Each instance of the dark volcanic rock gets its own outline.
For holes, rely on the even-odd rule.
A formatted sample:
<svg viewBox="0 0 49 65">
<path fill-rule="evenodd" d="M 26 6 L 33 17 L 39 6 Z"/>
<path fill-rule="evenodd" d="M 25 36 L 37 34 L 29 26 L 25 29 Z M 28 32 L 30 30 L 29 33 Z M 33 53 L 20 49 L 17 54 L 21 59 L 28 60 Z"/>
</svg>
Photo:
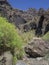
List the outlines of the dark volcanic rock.
<svg viewBox="0 0 49 65">
<path fill-rule="evenodd" d="M 26 55 L 27 53 L 29 56 L 34 58 L 39 57 L 43 57 L 47 54 L 49 53 L 49 44 L 44 41 L 40 38 L 35 38 L 29 43 L 28 44 L 25 48 Z"/>
<path fill-rule="evenodd" d="M 35 32 L 35 35 L 38 36 L 42 35 L 42 29 L 41 28 L 37 28 Z"/>
<path fill-rule="evenodd" d="M 36 29 L 36 35 L 41 35 L 42 33 L 42 28 L 43 24 L 44 16 L 42 15 L 39 20 L 38 25 Z"/>
<path fill-rule="evenodd" d="M 27 25 L 23 25 L 25 26 L 23 28 L 25 33 L 26 32 L 30 30 L 30 29 L 29 25 L 25 24 Z"/>
<path fill-rule="evenodd" d="M 42 15 L 40 18 L 38 25 L 38 28 L 42 28 L 43 20 L 44 20 L 44 16 Z"/>
<path fill-rule="evenodd" d="M 37 26 L 35 22 L 32 22 L 29 24 L 31 29 L 32 30 L 37 28 Z"/>
</svg>

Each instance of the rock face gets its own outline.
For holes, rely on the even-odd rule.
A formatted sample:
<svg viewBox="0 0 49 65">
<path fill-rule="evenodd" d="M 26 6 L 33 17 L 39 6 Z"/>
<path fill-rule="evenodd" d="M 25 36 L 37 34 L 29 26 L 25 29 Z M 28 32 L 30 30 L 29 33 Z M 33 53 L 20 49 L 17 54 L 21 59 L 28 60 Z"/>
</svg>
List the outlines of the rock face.
<svg viewBox="0 0 49 65">
<path fill-rule="evenodd" d="M 26 60 L 27 65 L 49 65 L 49 60 L 42 60 L 44 59 L 40 60 L 34 59 L 28 59 L 30 60 Z"/>
<path fill-rule="evenodd" d="M 0 65 L 12 65 L 12 59 L 13 57 L 11 53 L 9 52 L 11 51 L 6 51 L 8 52 L 4 52 L 4 54 L 0 56 Z"/>
<path fill-rule="evenodd" d="M 26 55 L 27 53 L 29 56 L 34 58 L 39 57 L 43 57 L 47 54 L 49 53 L 49 44 L 42 40 L 43 39 L 37 38 L 35 38 L 29 43 L 28 44 L 25 48 Z"/>
<path fill-rule="evenodd" d="M 49 30 L 49 22 L 46 26 L 44 34 L 46 34 Z"/>
<path fill-rule="evenodd" d="M 24 11 L 17 9 L 13 9 L 9 3 L 8 4 L 7 0 L 0 0 L 0 16 L 6 17 L 9 21 L 10 23 L 14 23 L 16 26 L 17 27 L 22 31 L 23 29 L 24 32 L 28 32 L 27 31 L 35 29 L 35 30 L 38 35 L 45 34 L 49 31 L 48 25 L 49 23 L 49 8 L 46 12 L 43 8 L 38 9 L 40 10 L 38 11 L 34 8 L 29 8 L 28 10 Z M 26 26 L 26 27 L 25 28 L 25 26 Z M 47 30 L 46 31 L 46 29 L 47 29 Z M 40 32 L 40 33 L 39 34 L 39 32 Z"/>
<path fill-rule="evenodd" d="M 44 17 L 43 14 L 40 18 L 38 25 L 36 29 L 36 35 L 41 35 L 42 33 L 42 29 Z"/>
<path fill-rule="evenodd" d="M 0 2 L 6 2 L 6 0 L 0 0 Z"/>
<path fill-rule="evenodd" d="M 25 24 L 26 22 L 26 20 L 19 15 L 16 15 L 14 10 L 11 6 L 7 1 L 7 0 L 2 1 L 4 0 L 2 0 L 0 3 L 0 13 L 1 15 L 0 16 L 6 17 L 9 21 L 11 23 L 15 24 L 17 28 L 18 27 L 19 29 L 19 24 L 22 25 L 20 24 Z M 2 4 L 1 5 L 1 3 L 2 3 Z"/>
<path fill-rule="evenodd" d="M 18 65 L 27 65 L 24 61 L 20 60 L 15 64 Z"/>
</svg>

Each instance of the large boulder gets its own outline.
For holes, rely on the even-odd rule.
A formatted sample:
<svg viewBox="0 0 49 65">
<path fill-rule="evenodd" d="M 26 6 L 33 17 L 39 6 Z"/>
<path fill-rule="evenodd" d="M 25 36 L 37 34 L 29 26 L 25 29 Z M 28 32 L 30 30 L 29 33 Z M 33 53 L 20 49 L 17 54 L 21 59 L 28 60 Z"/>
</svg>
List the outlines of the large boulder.
<svg viewBox="0 0 49 65">
<path fill-rule="evenodd" d="M 26 54 L 27 54 L 31 57 L 35 57 L 33 58 L 39 57 L 43 57 L 47 54 L 49 53 L 49 44 L 40 38 L 32 38 L 34 39 L 30 42 L 28 44 L 25 48 L 25 50 Z"/>
</svg>

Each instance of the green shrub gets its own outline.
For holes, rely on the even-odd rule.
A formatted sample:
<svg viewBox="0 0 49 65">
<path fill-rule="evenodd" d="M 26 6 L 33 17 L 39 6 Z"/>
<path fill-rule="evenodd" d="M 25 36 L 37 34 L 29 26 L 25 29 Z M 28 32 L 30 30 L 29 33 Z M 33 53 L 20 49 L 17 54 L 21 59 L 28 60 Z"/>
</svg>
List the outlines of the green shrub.
<svg viewBox="0 0 49 65">
<path fill-rule="evenodd" d="M 34 30 L 30 30 L 30 31 L 22 33 L 21 36 L 25 44 L 26 43 L 27 43 L 33 39 L 34 36 L 35 38 L 35 31 Z"/>
<path fill-rule="evenodd" d="M 47 32 L 42 38 L 47 41 L 49 41 L 49 32 Z"/>
<path fill-rule="evenodd" d="M 18 54 L 19 51 L 19 54 L 21 54 L 21 55 L 20 55 L 21 57 L 20 58 L 23 56 L 23 49 L 22 50 L 23 42 L 20 36 L 19 36 L 19 34 L 18 34 L 16 27 L 13 24 L 9 23 L 5 18 L 0 17 L 0 47 L 3 47 L 4 48 L 4 45 L 5 47 L 10 48 L 11 52 L 13 53 L 13 55 L 15 55 Z M 22 54 L 21 54 L 22 53 Z"/>
</svg>

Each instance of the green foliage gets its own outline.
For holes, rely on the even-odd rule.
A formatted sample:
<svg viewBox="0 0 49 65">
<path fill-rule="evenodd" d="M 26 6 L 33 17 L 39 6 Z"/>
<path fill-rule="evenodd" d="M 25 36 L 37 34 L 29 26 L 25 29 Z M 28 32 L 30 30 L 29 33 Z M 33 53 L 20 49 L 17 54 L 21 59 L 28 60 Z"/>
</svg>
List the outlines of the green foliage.
<svg viewBox="0 0 49 65">
<path fill-rule="evenodd" d="M 34 31 L 25 32 L 21 34 L 22 40 L 23 38 L 24 43 L 27 43 L 33 39 L 34 36 L 35 38 L 35 30 L 32 30 Z"/>
<path fill-rule="evenodd" d="M 10 48 L 13 53 L 13 55 L 16 55 L 18 51 L 20 54 L 22 53 L 21 57 L 23 55 L 23 51 L 22 46 L 23 46 L 23 42 L 17 31 L 16 27 L 12 24 L 8 22 L 5 18 L 0 17 L 0 47 L 3 46 L 4 48 L 4 46 L 8 48 Z"/>
<path fill-rule="evenodd" d="M 45 34 L 42 38 L 47 41 L 49 41 L 49 32 Z"/>
<path fill-rule="evenodd" d="M 16 56 L 13 56 L 13 65 L 15 65 L 17 60 Z"/>
</svg>

